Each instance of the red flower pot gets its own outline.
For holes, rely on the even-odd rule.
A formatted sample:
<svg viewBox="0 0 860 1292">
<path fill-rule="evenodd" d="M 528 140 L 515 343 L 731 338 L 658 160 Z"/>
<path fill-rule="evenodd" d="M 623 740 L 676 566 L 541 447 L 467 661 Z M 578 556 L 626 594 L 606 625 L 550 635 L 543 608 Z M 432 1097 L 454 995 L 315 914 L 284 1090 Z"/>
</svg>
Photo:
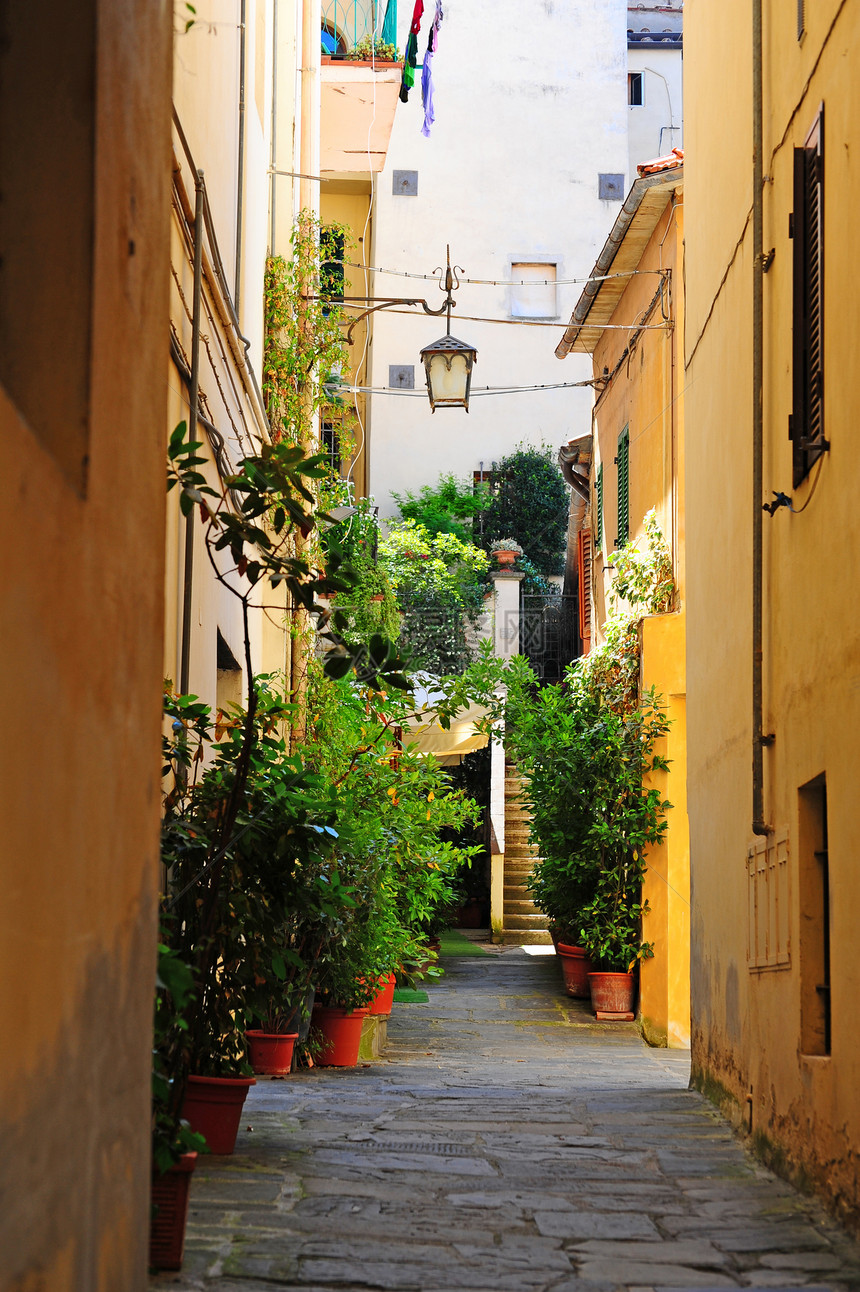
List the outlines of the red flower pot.
<svg viewBox="0 0 860 1292">
<path fill-rule="evenodd" d="M 253 1077 L 228 1078 L 196 1076 L 192 1075 L 189 1079 L 181 1116 L 188 1121 L 192 1130 L 204 1135 L 211 1154 L 228 1155 L 233 1153 L 244 1104 L 250 1086 L 257 1083 Z"/>
<path fill-rule="evenodd" d="M 251 1065 L 255 1074 L 260 1075 L 285 1076 L 290 1074 L 295 1043 L 298 1038 L 298 1033 L 269 1034 L 256 1030 L 248 1030 L 246 1034 Z"/>
<path fill-rule="evenodd" d="M 182 1266 L 191 1174 L 195 1168 L 198 1154 L 191 1151 L 183 1156 L 163 1175 L 153 1174 L 151 1190 L 151 1199 L 154 1210 L 150 1223 L 149 1244 L 149 1267 L 161 1270 L 179 1270 Z"/>
<path fill-rule="evenodd" d="M 573 997 L 587 999 L 589 995 L 589 975 L 592 969 L 592 964 L 583 949 L 559 942 L 557 946 L 557 953 L 560 960 L 566 992 Z"/>
<path fill-rule="evenodd" d="M 324 1041 L 323 1049 L 317 1061 L 319 1066 L 356 1066 L 358 1059 L 363 1022 L 369 1013 L 369 1007 L 361 1007 L 350 1010 L 335 1006 L 325 1006 L 317 1004 L 313 1008 L 312 1027 L 321 1033 Z"/>
<path fill-rule="evenodd" d="M 369 1011 L 371 1015 L 387 1016 L 391 1014 L 396 980 L 395 973 L 379 976 L 379 990 L 375 997 L 370 1001 Z"/>
<path fill-rule="evenodd" d="M 635 979 L 633 973 L 591 972 L 588 976 L 592 1005 L 595 1012 L 608 1013 L 632 1013 L 635 990 Z"/>
</svg>

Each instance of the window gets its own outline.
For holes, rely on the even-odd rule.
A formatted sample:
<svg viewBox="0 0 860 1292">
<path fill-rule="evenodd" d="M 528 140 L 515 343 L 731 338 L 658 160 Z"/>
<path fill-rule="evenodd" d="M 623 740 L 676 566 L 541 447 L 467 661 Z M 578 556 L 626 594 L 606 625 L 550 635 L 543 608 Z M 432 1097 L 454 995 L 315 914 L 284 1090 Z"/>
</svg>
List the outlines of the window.
<svg viewBox="0 0 860 1292">
<path fill-rule="evenodd" d="M 4 177 L 0 215 L 0 383 L 34 435 L 55 460 L 72 489 L 85 496 L 90 430 L 90 375 L 96 184 L 96 86 L 97 6 L 94 0 L 63 4 L 50 0 L 4 5 L 0 46 L 0 152 Z M 120 244 L 118 228 L 113 249 L 117 268 L 133 251 L 133 242 Z M 62 202 L 47 197 L 47 176 L 53 177 Z M 38 158 L 38 178 L 34 180 L 33 160 Z"/>
<path fill-rule="evenodd" d="M 627 77 L 628 89 L 628 106 L 642 106 L 644 101 L 643 96 L 644 78 L 642 72 L 630 72 Z"/>
<path fill-rule="evenodd" d="M 598 469 L 595 482 L 596 496 L 596 545 L 597 551 L 601 551 L 603 547 L 603 522 L 604 500 L 604 485 L 603 464 L 601 463 Z"/>
<path fill-rule="evenodd" d="M 343 262 L 345 241 L 343 231 L 334 226 L 323 226 L 320 232 L 320 252 L 321 256 L 320 273 L 320 295 L 324 300 L 343 301 L 345 273 Z"/>
<path fill-rule="evenodd" d="M 792 444 L 793 484 L 796 489 L 829 446 L 824 436 L 824 359 L 823 326 L 824 322 L 823 122 L 822 108 L 803 147 L 794 149 L 794 208 L 790 230 L 793 242 L 793 394 L 789 430 Z"/>
<path fill-rule="evenodd" d="M 801 1023 L 801 1052 L 810 1055 L 827 1055 L 831 1053 L 830 942 L 830 891 L 826 780 L 823 774 L 799 789 L 799 834 L 798 838 L 799 872 Z"/>
<path fill-rule="evenodd" d="M 618 450 L 616 459 L 617 471 L 617 534 L 615 544 L 616 548 L 622 548 L 627 544 L 629 537 L 629 427 L 625 427 L 618 440 Z"/>
<path fill-rule="evenodd" d="M 536 262 L 519 261 L 511 263 L 511 287 L 510 314 L 516 318 L 558 318 L 557 297 L 557 262 Z"/>
<path fill-rule="evenodd" d="M 748 902 L 748 967 L 751 972 L 785 970 L 791 966 L 790 925 L 789 853 L 787 832 L 783 832 L 758 838 L 749 848 L 747 858 Z"/>
<path fill-rule="evenodd" d="M 320 428 L 320 451 L 326 455 L 333 470 L 339 474 L 341 470 L 341 450 L 340 427 L 334 420 L 322 420 Z"/>
<path fill-rule="evenodd" d="M 346 53 L 346 43 L 343 37 L 332 24 L 323 24 L 321 31 L 321 49 L 324 56 L 343 58 Z"/>
<path fill-rule="evenodd" d="M 590 532 L 586 529 L 581 529 L 578 535 L 577 550 L 577 573 L 578 595 L 579 631 L 583 656 L 590 652 L 591 636 L 591 593 L 592 571 L 592 540 Z"/>
</svg>

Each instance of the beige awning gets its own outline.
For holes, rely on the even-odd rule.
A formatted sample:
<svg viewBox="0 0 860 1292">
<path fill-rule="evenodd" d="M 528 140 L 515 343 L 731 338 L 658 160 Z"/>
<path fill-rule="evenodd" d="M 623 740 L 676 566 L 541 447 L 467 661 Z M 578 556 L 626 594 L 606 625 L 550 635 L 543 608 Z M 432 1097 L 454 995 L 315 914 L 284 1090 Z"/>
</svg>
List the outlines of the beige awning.
<svg viewBox="0 0 860 1292">
<path fill-rule="evenodd" d="M 419 714 L 404 727 L 404 743 L 417 745 L 421 752 L 431 753 L 444 765 L 457 764 L 463 756 L 486 747 L 489 742 L 489 736 L 478 729 L 476 724 L 486 718 L 488 711 L 484 705 L 472 704 L 458 714 L 446 731 L 442 728 L 432 708 L 428 708 L 426 715 Z"/>
</svg>

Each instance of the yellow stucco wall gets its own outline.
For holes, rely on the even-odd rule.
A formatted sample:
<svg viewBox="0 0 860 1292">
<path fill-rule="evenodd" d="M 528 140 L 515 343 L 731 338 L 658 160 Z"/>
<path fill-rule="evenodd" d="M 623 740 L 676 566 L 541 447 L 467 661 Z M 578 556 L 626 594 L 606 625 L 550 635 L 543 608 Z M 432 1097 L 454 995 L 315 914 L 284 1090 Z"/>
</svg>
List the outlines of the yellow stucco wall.
<svg viewBox="0 0 860 1292">
<path fill-rule="evenodd" d="M 686 808 L 686 736 L 684 430 L 682 373 L 683 301 L 683 200 L 680 191 L 661 217 L 639 262 L 640 276 L 633 278 L 611 317 L 613 325 L 635 323 L 646 309 L 659 280 L 651 270 L 670 269 L 672 283 L 666 307 L 674 326 L 645 331 L 596 405 L 594 421 L 596 436 L 594 471 L 602 464 L 604 485 L 603 532 L 594 545 L 594 590 L 597 624 L 605 620 L 612 574 L 606 560 L 615 547 L 617 531 L 617 449 L 619 433 L 629 427 L 629 512 L 631 541 L 642 537 L 644 515 L 653 508 L 673 557 L 678 601 L 674 613 L 645 617 L 641 632 L 641 675 L 643 690 L 655 686 L 667 709 L 672 725 L 659 750 L 671 761 L 668 773 L 654 773 L 653 782 L 671 803 L 666 840 L 649 855 L 644 894 L 650 909 L 644 920 L 644 936 L 654 944 L 655 955 L 641 964 L 640 1013 L 644 1033 L 652 1043 L 681 1047 L 689 1045 L 689 838 Z M 616 327 L 606 330 L 594 353 L 594 373 L 613 372 L 627 345 L 631 333 Z M 661 323 L 659 307 L 649 322 Z M 592 507 L 592 524 L 596 523 L 596 507 Z"/>
<path fill-rule="evenodd" d="M 764 518 L 764 730 L 775 738 L 764 751 L 764 812 L 774 856 L 767 880 L 779 902 L 779 914 L 758 904 L 773 964 L 756 947 L 753 898 L 766 891 L 749 880 L 752 814 L 752 508 L 752 413 L 751 82 L 748 4 L 730 0 L 717 13 L 702 0 L 685 5 L 686 127 L 696 145 L 687 169 L 687 416 L 695 432 L 688 447 L 688 633 L 689 801 L 693 879 L 692 940 L 693 1067 L 697 1082 L 727 1106 L 772 1163 L 822 1192 L 855 1225 L 860 1215 L 860 1046 L 851 1009 L 860 987 L 857 947 L 860 889 L 856 865 L 857 731 L 860 720 L 860 642 L 854 538 L 857 522 L 856 401 L 853 378 L 860 339 L 855 287 L 853 214 L 860 198 L 860 95 L 855 72 L 860 45 L 860 4 L 806 5 L 806 35 L 797 40 L 794 7 L 764 4 L 764 248 L 776 252 L 764 282 L 764 490 L 792 493 L 793 508 Z M 792 207 L 792 148 L 802 144 L 822 102 L 824 106 L 824 241 L 825 433 L 832 449 L 793 494 L 787 419 L 791 408 L 792 250 L 787 224 Z M 802 1026 L 802 997 L 816 994 L 813 934 L 824 925 L 824 907 L 810 898 L 811 877 L 820 872 L 805 821 L 809 803 L 801 788 L 826 776 L 832 1023 L 831 1054 L 812 1054 Z"/>
<path fill-rule="evenodd" d="M 58 219 L 56 239 L 42 243 L 33 289 L 40 290 L 39 275 L 51 275 L 75 288 L 86 270 L 66 256 L 61 222 L 94 182 L 96 197 L 86 489 L 81 491 L 46 441 L 0 387 L 0 426 L 7 488 L 0 523 L 4 553 L 0 622 L 3 650 L 2 703 L 7 735 L 0 750 L 0 781 L 4 790 L 0 964 L 3 1038 L 0 1179 L 0 1286 L 68 1292 L 138 1292 L 146 1286 L 146 1246 L 149 1212 L 149 1113 L 159 819 L 159 753 L 164 512 L 164 456 L 171 13 L 170 6 L 133 0 L 121 6 L 99 2 L 94 181 L 83 172 L 61 175 L 24 143 L 14 159 L 4 154 L 4 196 L 26 184 Z M 51 131 L 56 123 L 55 87 L 44 79 L 46 10 L 32 12 L 43 55 L 27 69 Z M 35 355 L 49 345 L 63 362 L 65 339 L 48 318 L 30 340 Z M 68 70 L 79 54 L 71 41 L 62 54 Z M 85 5 L 72 13 L 79 36 L 85 27 Z M 17 124 L 23 137 L 40 125 L 30 118 Z"/>
</svg>

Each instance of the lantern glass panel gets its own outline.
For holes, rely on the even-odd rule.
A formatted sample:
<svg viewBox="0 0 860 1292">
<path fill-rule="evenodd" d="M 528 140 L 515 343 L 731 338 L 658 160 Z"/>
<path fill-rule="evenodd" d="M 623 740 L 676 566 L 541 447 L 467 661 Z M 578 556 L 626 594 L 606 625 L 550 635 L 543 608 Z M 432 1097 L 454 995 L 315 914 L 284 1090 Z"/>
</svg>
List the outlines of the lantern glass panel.
<svg viewBox="0 0 860 1292">
<path fill-rule="evenodd" d="M 431 355 L 428 369 L 428 376 L 435 404 L 453 403 L 464 404 L 466 399 L 469 366 L 465 355 L 455 353 L 451 355 Z"/>
</svg>

